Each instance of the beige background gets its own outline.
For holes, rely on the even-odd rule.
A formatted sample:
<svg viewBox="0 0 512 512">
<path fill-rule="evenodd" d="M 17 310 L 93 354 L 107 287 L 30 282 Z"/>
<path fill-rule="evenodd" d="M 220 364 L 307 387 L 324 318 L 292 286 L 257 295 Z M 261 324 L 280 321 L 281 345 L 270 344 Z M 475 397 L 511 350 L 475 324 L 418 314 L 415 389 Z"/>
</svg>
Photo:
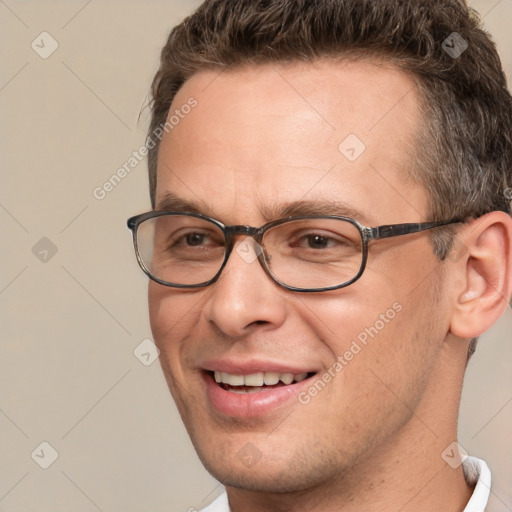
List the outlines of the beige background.
<svg viewBox="0 0 512 512">
<path fill-rule="evenodd" d="M 100 201 L 92 195 L 143 144 L 148 112 L 137 120 L 158 61 L 160 49 L 171 26 L 189 12 L 197 2 L 175 1 L 44 1 L 0 0 L 0 162 L 2 167 L 0 191 L 1 254 L 0 293 L 2 341 L 0 358 L 0 511 L 77 512 L 185 511 L 208 502 L 221 489 L 198 462 L 169 395 L 157 362 L 146 367 L 132 353 L 151 334 L 147 318 L 146 279 L 136 266 L 125 218 L 149 209 L 145 161 L 141 163 Z M 512 511 L 512 313 L 509 309 L 496 327 L 483 338 L 468 371 L 462 404 L 460 442 L 468 451 L 487 460 L 495 473 L 491 512 Z M 497 41 L 509 78 L 512 74 L 512 0 L 476 0 L 471 3 L 485 16 L 485 23 Z M 45 30 L 58 42 L 58 49 L 45 60 L 30 47 L 34 38 L 43 52 L 40 34 Z M 35 463 L 50 460 L 49 448 L 37 448 L 45 440 L 58 452 L 58 458 L 46 471 Z M 53 255 L 48 242 L 38 242 L 46 236 L 58 251 Z M 50 39 L 45 39 L 44 52 L 50 48 Z"/>
</svg>

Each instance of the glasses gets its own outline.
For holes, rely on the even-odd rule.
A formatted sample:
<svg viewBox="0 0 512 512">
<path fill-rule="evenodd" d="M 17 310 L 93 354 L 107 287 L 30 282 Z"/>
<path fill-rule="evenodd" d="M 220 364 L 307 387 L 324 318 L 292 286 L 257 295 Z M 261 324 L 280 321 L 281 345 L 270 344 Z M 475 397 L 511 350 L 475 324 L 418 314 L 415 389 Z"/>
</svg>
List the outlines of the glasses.
<svg viewBox="0 0 512 512">
<path fill-rule="evenodd" d="M 136 256 L 141 269 L 154 281 L 166 286 L 190 289 L 204 287 L 217 281 L 233 250 L 236 236 L 247 236 L 253 239 L 251 246 L 248 241 L 238 245 L 236 252 L 248 262 L 257 260 L 267 274 L 279 285 L 288 290 L 299 292 L 317 292 L 333 290 L 348 286 L 361 277 L 367 264 L 369 241 L 405 235 L 461 222 L 461 220 L 385 225 L 374 227 L 367 227 L 350 218 L 338 216 L 321 216 L 311 215 L 285 218 L 268 223 L 258 228 L 244 225 L 227 226 L 219 221 L 201 214 L 169 211 L 155 211 L 131 217 L 127 223 L 132 232 Z"/>
</svg>

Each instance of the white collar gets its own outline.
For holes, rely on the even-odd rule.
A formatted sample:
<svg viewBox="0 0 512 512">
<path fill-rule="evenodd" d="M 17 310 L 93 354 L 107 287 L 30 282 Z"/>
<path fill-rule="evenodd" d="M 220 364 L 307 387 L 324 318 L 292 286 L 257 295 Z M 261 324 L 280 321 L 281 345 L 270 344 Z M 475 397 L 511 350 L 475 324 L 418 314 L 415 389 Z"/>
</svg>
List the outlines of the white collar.
<svg viewBox="0 0 512 512">
<path fill-rule="evenodd" d="M 464 475 L 468 484 L 472 486 L 476 484 L 473 494 L 463 512 L 484 512 L 490 496 L 491 480 L 491 473 L 486 463 L 482 460 L 474 457 L 468 456 L 463 462 L 463 467 Z"/>
<path fill-rule="evenodd" d="M 465 478 L 469 485 L 476 485 L 472 496 L 463 512 L 484 512 L 490 495 L 491 479 L 490 471 L 486 463 L 482 460 L 474 457 L 468 456 L 463 463 L 463 469 Z M 205 508 L 199 512 L 230 512 L 227 495 L 224 491 L 215 501 Z"/>
</svg>

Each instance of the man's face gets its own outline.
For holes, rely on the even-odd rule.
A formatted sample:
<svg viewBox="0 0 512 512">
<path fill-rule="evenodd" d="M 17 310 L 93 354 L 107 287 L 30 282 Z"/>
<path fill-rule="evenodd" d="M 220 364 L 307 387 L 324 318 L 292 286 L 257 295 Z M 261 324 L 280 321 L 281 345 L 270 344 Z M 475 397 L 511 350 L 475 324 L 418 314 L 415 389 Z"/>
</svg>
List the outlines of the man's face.
<svg viewBox="0 0 512 512">
<path fill-rule="evenodd" d="M 180 290 L 149 282 L 150 319 L 166 379 L 192 440 L 205 466 L 226 485 L 277 492 L 307 489 L 355 466 L 367 464 L 393 447 L 411 442 L 411 416 L 424 404 L 432 385 L 432 372 L 450 322 L 440 314 L 438 268 L 427 233 L 420 233 L 371 243 L 365 275 L 349 287 L 322 293 L 294 293 L 277 286 L 256 261 L 248 262 L 235 249 L 247 239 L 240 236 L 219 281 L 207 288 Z M 373 63 L 321 62 L 316 63 L 250 67 L 231 71 L 198 73 L 185 83 L 175 99 L 170 114 L 194 96 L 199 104 L 165 136 L 160 147 L 156 209 L 172 209 L 166 197 L 169 193 L 193 204 L 203 213 L 227 224 L 260 226 L 279 217 L 283 208 L 300 205 L 294 211 L 308 214 L 334 207 L 333 214 L 351 215 L 367 226 L 426 221 L 427 196 L 424 190 L 406 177 L 413 163 L 411 148 L 420 123 L 415 82 L 402 72 Z M 225 372 L 224 381 L 241 382 L 241 376 L 270 372 L 308 378 L 296 383 L 244 388 L 214 382 L 214 372 Z"/>
</svg>

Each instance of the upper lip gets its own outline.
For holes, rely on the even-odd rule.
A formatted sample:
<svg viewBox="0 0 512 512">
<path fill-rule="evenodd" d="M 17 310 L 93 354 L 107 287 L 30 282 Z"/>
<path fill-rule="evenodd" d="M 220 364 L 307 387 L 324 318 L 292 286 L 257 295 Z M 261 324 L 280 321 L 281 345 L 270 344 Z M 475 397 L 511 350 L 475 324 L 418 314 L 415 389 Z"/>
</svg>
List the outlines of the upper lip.
<svg viewBox="0 0 512 512">
<path fill-rule="evenodd" d="M 223 372 L 235 375 L 246 375 L 263 372 L 292 373 L 290 374 L 311 373 L 316 373 L 317 370 L 308 365 L 291 365 L 288 363 L 283 363 L 271 361 L 260 360 L 252 358 L 249 360 L 215 359 L 206 361 L 201 364 L 201 369 L 208 371 L 214 371 Z"/>
</svg>

